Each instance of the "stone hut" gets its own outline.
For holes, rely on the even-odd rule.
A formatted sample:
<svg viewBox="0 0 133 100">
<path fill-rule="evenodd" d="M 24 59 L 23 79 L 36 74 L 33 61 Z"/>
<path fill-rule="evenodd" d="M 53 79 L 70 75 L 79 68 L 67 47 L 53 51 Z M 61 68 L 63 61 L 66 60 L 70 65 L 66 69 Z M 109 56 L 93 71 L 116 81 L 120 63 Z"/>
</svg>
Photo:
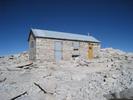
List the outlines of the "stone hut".
<svg viewBox="0 0 133 100">
<path fill-rule="evenodd" d="M 28 39 L 29 45 L 29 59 L 33 61 L 38 61 L 36 60 L 43 61 L 55 61 L 57 62 L 63 60 L 69 60 L 74 59 L 79 56 L 86 59 L 92 59 L 98 55 L 100 48 L 100 41 L 99 41 L 95 38 L 92 36 L 76 34 L 71 33 L 61 32 L 45 30 L 35 29 L 31 29 L 29 35 Z"/>
</svg>

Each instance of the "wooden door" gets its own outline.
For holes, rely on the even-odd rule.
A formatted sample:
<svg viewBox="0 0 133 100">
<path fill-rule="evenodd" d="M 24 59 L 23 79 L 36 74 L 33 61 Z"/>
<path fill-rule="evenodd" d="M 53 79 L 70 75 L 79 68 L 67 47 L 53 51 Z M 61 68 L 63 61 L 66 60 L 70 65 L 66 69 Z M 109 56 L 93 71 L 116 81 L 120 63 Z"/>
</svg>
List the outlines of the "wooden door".
<svg viewBox="0 0 133 100">
<path fill-rule="evenodd" d="M 93 59 L 93 45 L 91 44 L 89 44 L 88 49 L 88 59 Z"/>
</svg>

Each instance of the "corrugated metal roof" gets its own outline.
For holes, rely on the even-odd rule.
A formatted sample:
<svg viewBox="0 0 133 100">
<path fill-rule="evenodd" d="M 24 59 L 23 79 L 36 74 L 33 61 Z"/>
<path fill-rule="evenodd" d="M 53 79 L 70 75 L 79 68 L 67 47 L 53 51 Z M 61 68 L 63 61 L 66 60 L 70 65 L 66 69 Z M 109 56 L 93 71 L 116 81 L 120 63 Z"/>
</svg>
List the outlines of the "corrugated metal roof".
<svg viewBox="0 0 133 100">
<path fill-rule="evenodd" d="M 44 37 L 51 38 L 62 39 L 75 40 L 86 41 L 99 42 L 101 42 L 92 36 L 84 35 L 69 33 L 63 32 L 51 31 L 47 30 L 35 29 L 31 29 L 31 30 L 33 33 L 35 37 Z"/>
</svg>

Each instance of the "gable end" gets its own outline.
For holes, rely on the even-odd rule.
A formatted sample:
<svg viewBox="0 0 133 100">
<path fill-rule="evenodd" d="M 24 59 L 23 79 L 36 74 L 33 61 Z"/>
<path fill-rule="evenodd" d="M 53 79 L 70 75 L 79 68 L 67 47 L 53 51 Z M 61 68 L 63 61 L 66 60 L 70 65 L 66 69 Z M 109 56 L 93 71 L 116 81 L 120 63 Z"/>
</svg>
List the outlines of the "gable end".
<svg viewBox="0 0 133 100">
<path fill-rule="evenodd" d="M 30 36 L 32 35 L 35 41 L 36 36 L 35 38 L 35 36 L 32 31 L 31 29 L 28 37 L 28 43 L 30 40 Z"/>
</svg>

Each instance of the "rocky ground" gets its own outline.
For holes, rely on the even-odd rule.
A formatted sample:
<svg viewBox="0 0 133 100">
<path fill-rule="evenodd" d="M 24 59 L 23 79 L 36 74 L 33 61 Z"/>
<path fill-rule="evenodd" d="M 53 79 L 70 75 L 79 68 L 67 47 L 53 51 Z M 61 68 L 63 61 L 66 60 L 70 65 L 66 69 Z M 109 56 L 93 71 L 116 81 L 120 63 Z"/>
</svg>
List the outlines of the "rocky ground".
<svg viewBox="0 0 133 100">
<path fill-rule="evenodd" d="M 93 60 L 85 60 L 81 58 L 78 58 L 74 60 L 69 61 L 64 61 L 59 63 L 41 62 L 42 63 L 37 62 L 35 63 L 29 62 L 28 57 L 28 53 L 26 52 L 20 54 L 7 56 L 5 57 L 0 57 L 0 100 L 109 100 L 114 99 L 125 98 L 129 99 L 133 98 L 133 53 L 126 53 L 119 50 L 114 49 L 110 48 L 105 48 L 107 49 L 101 49 L 101 51 L 100 55 Z"/>
</svg>

